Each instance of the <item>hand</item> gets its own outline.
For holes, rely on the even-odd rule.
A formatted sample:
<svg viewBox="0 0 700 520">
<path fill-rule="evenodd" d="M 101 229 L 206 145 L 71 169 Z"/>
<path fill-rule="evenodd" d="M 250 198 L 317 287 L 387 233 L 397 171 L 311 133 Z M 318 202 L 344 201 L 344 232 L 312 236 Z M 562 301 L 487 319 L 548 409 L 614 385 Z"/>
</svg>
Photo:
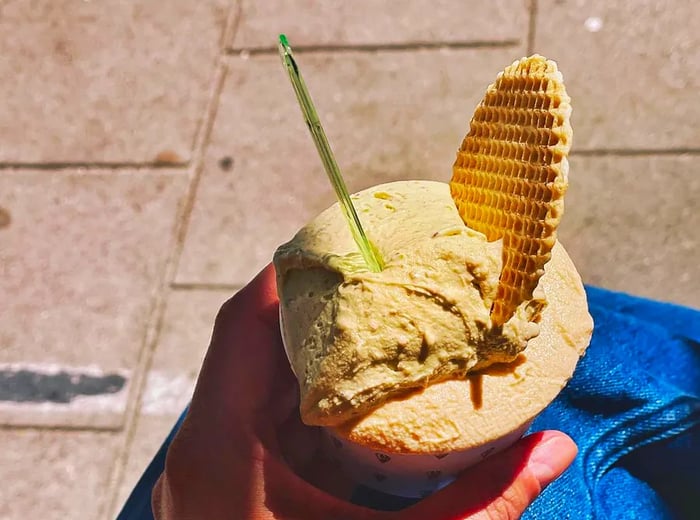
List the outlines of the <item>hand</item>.
<svg viewBox="0 0 700 520">
<path fill-rule="evenodd" d="M 576 446 L 566 435 L 551 430 L 524 438 L 509 449 L 466 471 L 457 481 L 412 507 L 396 512 L 379 512 L 347 502 L 348 483 L 316 456 L 313 448 L 318 429 L 302 425 L 298 410 L 298 387 L 282 348 L 278 320 L 278 302 L 273 268 L 269 266 L 246 287 L 224 304 L 217 317 L 211 341 L 186 419 L 169 448 L 164 471 L 154 488 L 152 503 L 157 520 L 190 519 L 298 520 L 361 519 L 365 520 L 472 519 L 510 519 L 519 517 L 545 486 L 560 475 L 576 456 Z"/>
</svg>

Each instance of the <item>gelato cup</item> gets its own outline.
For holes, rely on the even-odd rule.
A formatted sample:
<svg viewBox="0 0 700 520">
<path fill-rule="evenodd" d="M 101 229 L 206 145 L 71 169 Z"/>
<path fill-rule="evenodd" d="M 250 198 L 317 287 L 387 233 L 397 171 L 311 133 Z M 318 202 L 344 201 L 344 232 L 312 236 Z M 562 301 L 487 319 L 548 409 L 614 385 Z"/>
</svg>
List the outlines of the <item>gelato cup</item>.
<svg viewBox="0 0 700 520">
<path fill-rule="evenodd" d="M 332 207 L 299 232 L 293 241 L 279 249 L 275 257 L 280 297 L 280 322 L 286 353 L 302 390 L 302 420 L 323 429 L 322 451 L 356 482 L 388 494 L 421 498 L 450 483 L 463 470 L 515 443 L 524 433 L 537 415 L 553 400 L 569 380 L 591 337 L 592 324 L 581 279 L 562 245 L 557 242 L 538 285 L 538 299 L 546 301 L 537 324 L 537 334 L 527 339 L 527 346 L 511 362 L 476 365 L 465 373 L 431 380 L 426 384 L 392 393 L 358 413 L 336 406 L 343 418 L 319 416 L 303 402 L 323 402 L 324 395 L 313 387 L 317 379 L 344 392 L 361 391 L 371 372 L 361 371 L 365 367 L 399 371 L 403 360 L 378 359 L 397 345 L 402 349 L 410 349 L 413 339 L 399 336 L 421 328 L 415 339 L 427 350 L 445 339 L 438 334 L 426 347 L 431 331 L 439 331 L 451 341 L 453 329 L 432 324 L 436 321 L 453 319 L 425 309 L 428 291 L 421 292 L 419 283 L 440 292 L 431 304 L 440 307 L 445 300 L 458 297 L 471 288 L 451 282 L 430 285 L 429 276 L 410 276 L 421 271 L 414 265 L 405 286 L 397 284 L 392 262 L 406 262 L 398 254 L 390 258 L 383 274 L 357 274 L 337 259 L 353 246 L 343 232 L 340 208 Z M 427 181 L 404 181 L 375 187 L 355 195 L 355 203 L 381 241 L 378 231 L 384 226 L 388 239 L 379 246 L 403 239 L 391 225 L 391 214 L 417 208 L 438 216 L 420 224 L 418 212 L 397 223 L 415 236 L 430 254 L 444 259 L 467 250 L 467 264 L 493 248 L 494 252 L 473 269 L 482 269 L 482 287 L 498 283 L 499 243 L 482 244 L 483 238 L 458 227 L 459 219 L 446 184 Z M 465 269 L 465 260 L 459 256 L 444 269 L 451 275 Z M 376 309 L 368 308 L 369 302 L 349 308 L 348 298 L 358 296 L 380 306 Z M 347 370 L 345 365 L 359 358 L 358 369 Z M 477 314 L 478 306 L 469 301 L 463 305 Z M 398 328 L 396 314 L 408 325 L 403 329 Z M 407 300 L 398 303 L 397 294 L 408 293 Z M 323 379 L 324 369 L 338 379 Z M 411 378 L 410 363 L 402 372 Z M 437 226 L 448 226 L 448 232 L 440 233 Z M 418 360 L 430 364 L 430 354 Z M 435 357 L 444 354 L 435 346 Z"/>
<path fill-rule="evenodd" d="M 522 437 L 531 423 L 526 423 L 509 434 L 471 449 L 435 454 L 411 454 L 391 453 L 369 448 L 352 442 L 334 433 L 332 429 L 323 428 L 323 451 L 327 458 L 332 461 L 355 482 L 387 494 L 410 498 L 423 498 L 451 483 L 464 470 L 505 449 Z"/>
</svg>

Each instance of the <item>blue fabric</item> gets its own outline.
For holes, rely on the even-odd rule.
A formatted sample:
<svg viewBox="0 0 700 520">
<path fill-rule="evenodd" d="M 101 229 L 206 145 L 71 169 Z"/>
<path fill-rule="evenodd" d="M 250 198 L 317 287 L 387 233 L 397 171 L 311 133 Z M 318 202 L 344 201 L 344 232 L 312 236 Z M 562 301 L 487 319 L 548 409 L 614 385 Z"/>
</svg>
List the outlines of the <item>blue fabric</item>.
<svg viewBox="0 0 700 520">
<path fill-rule="evenodd" d="M 595 330 L 590 347 L 565 390 L 534 422 L 532 430 L 559 429 L 570 434 L 579 446 L 579 454 L 573 465 L 561 478 L 550 485 L 524 515 L 524 519 L 645 519 L 700 518 L 700 312 L 673 305 L 660 303 L 589 287 L 588 292 L 590 311 L 594 318 Z"/>
<path fill-rule="evenodd" d="M 591 344 L 565 391 L 535 420 L 531 430 L 558 429 L 570 434 L 579 445 L 579 454 L 572 466 L 530 506 L 522 518 L 530 520 L 571 519 L 640 520 L 700 519 L 700 311 L 587 286 L 590 310 L 596 324 Z M 128 500 L 118 520 L 150 519 L 150 491 L 162 469 L 171 433 Z M 354 495 L 355 502 L 381 509 L 398 509 L 410 504 L 411 500 L 399 499 L 361 488 Z"/>
<path fill-rule="evenodd" d="M 188 409 L 185 409 L 171 430 L 151 462 L 139 480 L 126 502 L 116 520 L 155 520 L 151 508 L 151 492 L 157 480 L 161 474 L 165 466 L 165 460 L 168 448 L 184 419 Z"/>
</svg>

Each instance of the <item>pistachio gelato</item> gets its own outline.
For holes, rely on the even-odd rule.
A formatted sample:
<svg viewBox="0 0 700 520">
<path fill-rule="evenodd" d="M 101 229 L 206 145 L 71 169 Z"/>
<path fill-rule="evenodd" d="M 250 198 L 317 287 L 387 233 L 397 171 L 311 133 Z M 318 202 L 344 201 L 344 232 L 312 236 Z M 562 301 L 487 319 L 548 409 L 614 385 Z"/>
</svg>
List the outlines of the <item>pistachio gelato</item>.
<svg viewBox="0 0 700 520">
<path fill-rule="evenodd" d="M 593 322 L 588 310 L 586 294 L 580 277 L 562 245 L 557 242 L 538 286 L 545 296 L 547 304 L 541 313 L 540 334 L 528 342 L 526 350 L 509 364 L 494 364 L 484 369 L 469 373 L 465 379 L 452 379 L 433 384 L 421 391 L 386 401 L 368 414 L 332 429 L 335 436 L 358 446 L 390 453 L 415 454 L 437 454 L 476 451 L 481 455 L 491 453 L 494 446 L 506 438 L 519 437 L 538 414 L 553 401 L 572 376 L 580 357 L 584 354 L 592 336 Z"/>
<path fill-rule="evenodd" d="M 291 326 L 282 327 L 291 363 L 301 386 L 301 415 L 306 424 L 336 426 L 365 415 L 389 401 L 443 381 L 464 380 L 469 373 L 496 363 L 511 363 L 539 333 L 539 325 L 530 319 L 544 303 L 544 292 L 536 292 L 533 300 L 523 303 L 503 326 L 494 327 L 489 317 L 501 270 L 501 241 L 488 242 L 483 234 L 466 227 L 457 211 L 447 184 L 428 181 L 402 181 L 374 187 L 352 196 L 361 219 L 386 266 L 380 273 L 369 272 L 360 256 L 337 203 L 300 230 L 292 240 L 279 248 L 275 255 L 282 320 Z"/>
</svg>

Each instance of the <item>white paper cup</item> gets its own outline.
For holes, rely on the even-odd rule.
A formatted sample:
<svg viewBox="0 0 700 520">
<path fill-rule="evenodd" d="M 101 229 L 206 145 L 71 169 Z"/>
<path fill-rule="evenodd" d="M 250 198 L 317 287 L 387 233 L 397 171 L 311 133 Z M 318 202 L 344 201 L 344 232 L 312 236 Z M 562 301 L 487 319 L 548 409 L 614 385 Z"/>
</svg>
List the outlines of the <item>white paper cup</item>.
<svg viewBox="0 0 700 520">
<path fill-rule="evenodd" d="M 327 428 L 323 428 L 323 448 L 325 456 L 330 460 L 336 462 L 342 471 L 355 482 L 387 494 L 411 498 L 420 498 L 425 497 L 451 483 L 462 471 L 507 448 L 520 439 L 532 423 L 528 423 L 509 434 L 482 445 L 466 450 L 449 452 L 441 454 L 401 454 L 379 451 L 360 445 L 339 437 Z"/>
<path fill-rule="evenodd" d="M 336 464 L 343 473 L 358 484 L 392 495 L 410 498 L 423 498 L 448 485 L 464 470 L 509 447 L 522 437 L 532 423 L 530 421 L 510 433 L 479 446 L 465 450 L 448 452 L 440 454 L 403 454 L 380 451 L 355 443 L 339 436 L 331 428 L 321 428 L 323 435 L 320 449 L 326 458 Z M 280 324 L 285 352 L 292 368 L 291 355 L 287 347 L 283 319 L 280 310 Z"/>
</svg>

